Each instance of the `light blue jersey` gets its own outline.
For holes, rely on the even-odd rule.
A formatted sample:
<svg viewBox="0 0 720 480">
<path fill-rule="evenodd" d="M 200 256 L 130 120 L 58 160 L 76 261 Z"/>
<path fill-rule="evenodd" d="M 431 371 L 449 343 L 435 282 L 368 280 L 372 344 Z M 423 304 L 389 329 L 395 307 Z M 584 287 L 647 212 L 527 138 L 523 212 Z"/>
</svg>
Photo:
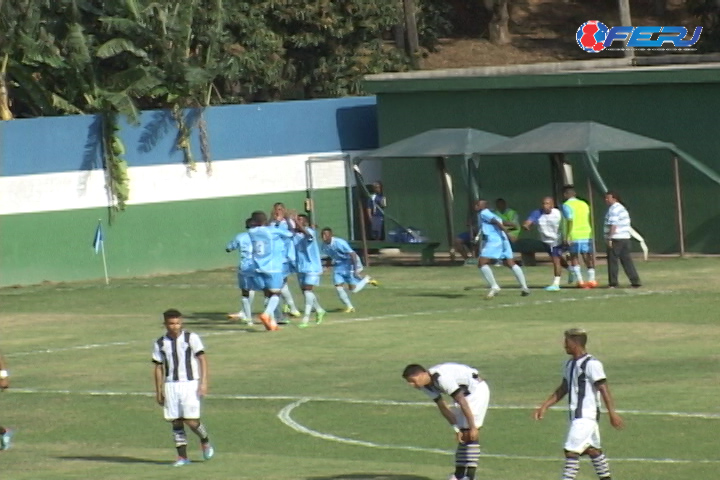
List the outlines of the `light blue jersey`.
<svg viewBox="0 0 720 480">
<path fill-rule="evenodd" d="M 362 270 L 362 264 L 358 265 L 354 263 L 352 253 L 355 253 L 346 240 L 336 237 L 332 237 L 330 244 L 323 242 L 322 247 L 322 253 L 328 256 L 332 259 L 335 271 L 358 271 Z M 360 263 L 359 258 L 356 262 Z"/>
<path fill-rule="evenodd" d="M 305 229 L 308 235 L 301 233 L 295 234 L 294 241 L 297 269 L 298 273 L 322 275 L 322 266 L 320 250 L 316 233 L 312 228 L 306 227 Z"/>
<path fill-rule="evenodd" d="M 481 225 L 481 232 L 486 237 L 485 241 L 490 241 L 496 239 L 502 240 L 507 238 L 505 234 L 500 227 L 493 223 L 493 219 L 502 224 L 502 219 L 490 210 L 486 208 L 478 213 L 478 224 Z"/>
<path fill-rule="evenodd" d="M 252 255 L 253 253 L 253 247 L 251 238 L 248 232 L 244 232 L 237 235 L 234 240 L 233 240 L 227 244 L 226 249 L 230 251 L 238 250 L 240 259 L 239 262 L 238 270 L 244 274 L 251 275 L 255 273 L 257 267 Z"/>
<path fill-rule="evenodd" d="M 253 259 L 257 266 L 258 271 L 262 273 L 275 274 L 281 274 L 285 273 L 285 266 L 288 262 L 288 244 L 294 235 L 287 230 L 275 227 L 262 226 L 252 228 L 248 232 L 252 241 L 253 249 Z"/>
</svg>

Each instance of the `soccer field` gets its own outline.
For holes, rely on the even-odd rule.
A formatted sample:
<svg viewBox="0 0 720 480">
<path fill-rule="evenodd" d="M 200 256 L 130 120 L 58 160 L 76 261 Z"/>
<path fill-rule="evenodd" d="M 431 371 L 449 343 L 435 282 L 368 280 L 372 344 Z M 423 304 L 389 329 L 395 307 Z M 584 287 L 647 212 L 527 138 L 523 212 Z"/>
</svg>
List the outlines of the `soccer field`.
<svg viewBox="0 0 720 480">
<path fill-rule="evenodd" d="M 475 267 L 374 267 L 369 270 L 382 283 L 353 297 L 356 314 L 332 312 L 341 306 L 325 274 L 317 297 L 330 312 L 322 325 L 304 329 L 288 326 L 275 333 L 226 321 L 225 314 L 238 308 L 234 270 L 113 281 L 108 288 L 101 281 L 0 289 L 0 345 L 10 365 L 11 389 L 0 395 L 0 424 L 18 429 L 12 450 L 0 453 L 0 479 L 142 479 L 443 480 L 453 471 L 454 434 L 430 400 L 405 384 L 400 375 L 405 364 L 456 361 L 477 367 L 491 387 L 491 406 L 480 438 L 483 451 L 477 479 L 540 480 L 560 478 L 567 415 L 562 408 L 551 411 L 542 423 L 531 420 L 532 410 L 557 387 L 566 356 L 562 346 L 562 331 L 575 325 L 589 330 L 588 351 L 603 360 L 613 395 L 626 423 L 625 431 L 612 430 L 605 415 L 600 421 L 604 447 L 616 479 L 710 480 L 720 476 L 717 433 L 720 429 L 720 324 L 717 313 L 720 259 L 663 259 L 638 264 L 644 288 L 542 291 L 552 274 L 549 266 L 526 268 L 533 295 L 522 298 L 509 269 L 494 269 L 504 291 L 492 301 L 484 300 L 485 286 Z M 210 392 L 202 411 L 217 456 L 203 463 L 196 437 L 189 432 L 191 465 L 178 469 L 169 466 L 175 457 L 171 430 L 154 401 L 151 356 L 152 342 L 164 333 L 160 312 L 172 306 L 186 315 L 186 328 L 202 335 L 210 364 Z M 578 480 L 596 479 L 589 461 L 583 461 Z M 598 278 L 605 279 L 605 267 L 599 267 Z"/>
</svg>

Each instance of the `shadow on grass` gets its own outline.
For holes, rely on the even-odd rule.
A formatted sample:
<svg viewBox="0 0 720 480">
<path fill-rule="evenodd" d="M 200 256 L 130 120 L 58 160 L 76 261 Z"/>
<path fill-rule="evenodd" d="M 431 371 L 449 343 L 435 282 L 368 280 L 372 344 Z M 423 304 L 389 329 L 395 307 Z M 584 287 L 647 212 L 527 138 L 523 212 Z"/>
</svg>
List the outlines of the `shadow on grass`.
<svg viewBox="0 0 720 480">
<path fill-rule="evenodd" d="M 431 480 L 429 477 L 413 475 L 395 474 L 371 473 L 356 473 L 354 474 L 343 474 L 326 476 L 316 477 L 307 477 L 306 480 Z"/>
<path fill-rule="evenodd" d="M 163 465 L 169 465 L 173 462 L 147 459 L 125 456 L 114 456 L 92 455 L 87 456 L 67 456 L 55 457 L 61 460 L 89 461 L 94 462 L 116 463 L 129 464 L 140 464 Z"/>
</svg>

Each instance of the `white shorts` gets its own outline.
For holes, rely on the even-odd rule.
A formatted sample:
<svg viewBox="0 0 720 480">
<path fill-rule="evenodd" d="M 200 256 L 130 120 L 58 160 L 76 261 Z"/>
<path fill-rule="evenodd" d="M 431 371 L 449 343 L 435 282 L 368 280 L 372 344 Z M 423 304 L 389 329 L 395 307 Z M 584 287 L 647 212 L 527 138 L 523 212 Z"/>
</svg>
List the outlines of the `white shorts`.
<svg viewBox="0 0 720 480">
<path fill-rule="evenodd" d="M 169 421 L 181 418 L 188 419 L 200 419 L 200 399 L 197 392 L 198 388 L 198 380 L 178 382 L 166 382 L 164 388 L 165 394 L 164 415 L 165 419 Z"/>
<path fill-rule="evenodd" d="M 593 419 L 580 418 L 572 421 L 570 427 L 566 441 L 564 445 L 564 450 L 579 454 L 584 453 L 590 447 L 601 449 L 601 445 L 599 427 L 598 423 Z"/>
<path fill-rule="evenodd" d="M 490 395 L 489 388 L 486 382 L 480 381 L 476 385 L 473 393 L 465 397 L 473 414 L 475 425 L 478 429 L 483 426 L 485 416 L 489 406 L 489 401 Z M 450 408 L 455 416 L 458 427 L 462 429 L 469 428 L 467 420 L 458 404 L 455 404 Z"/>
</svg>

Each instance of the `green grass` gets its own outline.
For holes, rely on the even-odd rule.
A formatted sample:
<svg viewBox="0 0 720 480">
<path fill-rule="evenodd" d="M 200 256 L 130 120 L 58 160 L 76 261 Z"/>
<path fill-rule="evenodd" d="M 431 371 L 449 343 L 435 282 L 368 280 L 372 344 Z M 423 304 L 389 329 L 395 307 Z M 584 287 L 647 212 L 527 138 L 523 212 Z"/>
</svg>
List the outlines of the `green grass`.
<svg viewBox="0 0 720 480">
<path fill-rule="evenodd" d="M 617 404 L 625 412 L 626 430 L 616 431 L 601 419 L 603 442 L 616 478 L 677 480 L 716 478 L 720 463 L 716 439 L 720 424 L 720 325 L 717 320 L 719 259 L 672 259 L 638 264 L 645 286 L 641 289 L 544 291 L 538 287 L 529 298 L 521 298 L 507 269 L 495 269 L 499 282 L 507 287 L 494 301 L 483 300 L 484 287 L 474 267 L 380 267 L 370 269 L 383 284 L 353 297 L 357 314 L 330 313 L 323 325 L 302 330 L 290 326 L 272 334 L 226 322 L 224 314 L 236 308 L 237 297 L 232 270 L 113 281 L 110 286 L 88 282 L 0 290 L 0 340 L 12 374 L 12 388 L 0 396 L 0 423 L 18 428 L 14 449 L 0 453 L 0 479 L 166 479 L 170 478 L 308 480 L 443 480 L 452 470 L 453 432 L 423 395 L 407 387 L 399 375 L 406 363 L 462 362 L 478 367 L 490 384 L 492 405 L 480 438 L 485 454 L 477 478 L 538 480 L 559 477 L 566 418 L 563 409 L 552 410 L 543 422 L 531 421 L 531 411 L 558 385 L 563 361 L 562 330 L 577 325 L 590 330 L 589 351 L 603 360 Z M 152 396 L 151 345 L 163 332 L 160 313 L 171 306 L 186 313 L 186 327 L 203 335 L 211 368 L 211 393 L 204 403 L 203 415 L 218 453 L 215 459 L 203 464 L 193 436 L 190 457 L 198 462 L 179 471 L 167 465 L 175 457 L 170 430 Z M 526 268 L 531 285 L 543 287 L 550 278 L 549 266 Z M 333 289 L 326 285 L 317 290 L 321 303 L 331 310 L 340 306 Z M 578 480 L 596 479 L 588 462 L 584 462 Z M 289 428 L 291 421 L 325 437 L 321 438 Z M 704 413 L 711 418 L 648 412 Z M 657 462 L 650 459 L 674 459 L 678 462 Z"/>
</svg>

